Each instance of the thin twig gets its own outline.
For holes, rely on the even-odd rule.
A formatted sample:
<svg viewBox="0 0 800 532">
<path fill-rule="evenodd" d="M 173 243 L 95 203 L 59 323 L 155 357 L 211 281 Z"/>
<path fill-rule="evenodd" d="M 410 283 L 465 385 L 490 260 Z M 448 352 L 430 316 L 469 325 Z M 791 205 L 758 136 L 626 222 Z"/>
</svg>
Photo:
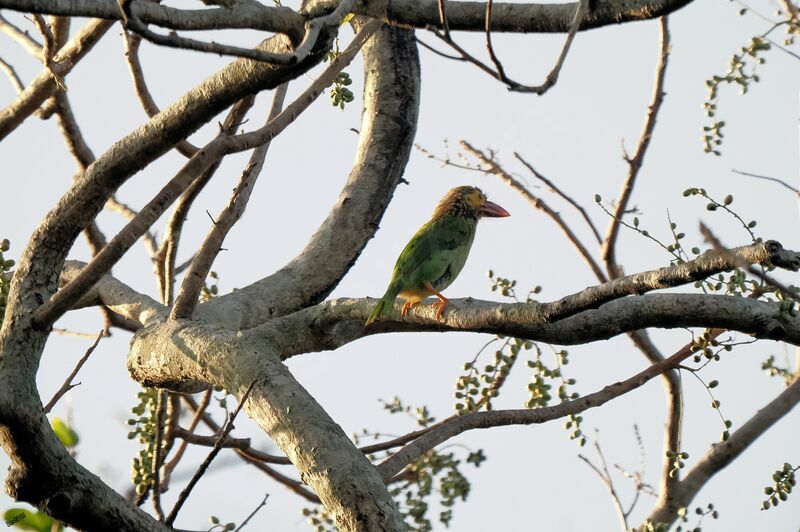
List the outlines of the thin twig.
<svg viewBox="0 0 800 532">
<path fill-rule="evenodd" d="M 235 532 L 241 531 L 260 509 L 265 506 L 270 495 L 271 494 L 267 493 L 261 502 L 235 530 Z"/>
<path fill-rule="evenodd" d="M 588 458 L 583 455 L 578 455 L 578 458 L 585 462 L 600 478 L 606 486 L 608 490 L 618 516 L 623 531 L 629 530 L 627 519 L 627 515 L 623 509 L 621 501 L 612 481 L 605 457 L 599 442 L 599 431 L 595 429 L 595 438 L 594 445 L 596 453 L 599 457 L 602 469 L 594 465 Z"/>
<path fill-rule="evenodd" d="M 489 66 L 468 52 L 454 41 L 450 34 L 443 0 L 439 0 L 439 9 L 440 23 L 444 29 L 443 33 L 433 29 L 435 35 L 459 53 L 461 60 L 470 62 L 486 73 L 505 84 L 510 91 L 541 95 L 547 92 L 556 83 L 575 36 L 580 28 L 589 4 L 589 0 L 581 0 L 577 3 L 577 7 L 569 28 L 567 37 L 555 65 L 548 74 L 542 84 L 537 86 L 528 86 L 515 81 L 507 76 L 501 62 L 495 53 L 492 43 L 491 34 L 492 0 L 488 0 L 485 11 L 484 26 L 487 50 L 494 67 Z"/>
<path fill-rule="evenodd" d="M 34 57 L 38 60 L 41 60 L 43 56 L 43 48 L 41 44 L 31 37 L 28 31 L 21 30 L 21 29 L 0 15 L 0 31 L 5 33 L 19 44 Z"/>
<path fill-rule="evenodd" d="M 492 173 L 501 179 L 518 192 L 535 208 L 542 211 L 558 225 L 601 282 L 605 282 L 607 280 L 599 265 L 580 240 L 566 223 L 558 212 L 554 210 L 541 199 L 534 195 L 516 179 L 507 172 L 494 160 L 488 157 L 481 151 L 475 148 L 466 141 L 462 140 L 460 144 L 464 149 L 478 159 Z"/>
<path fill-rule="evenodd" d="M 224 427 L 219 436 L 218 444 L 210 452 L 188 484 L 180 494 L 178 499 L 174 507 L 166 519 L 165 523 L 171 526 L 176 518 L 178 513 L 198 481 L 206 472 L 210 464 L 222 448 L 222 443 L 234 427 L 233 423 L 235 419 L 245 403 L 257 381 L 253 380 L 244 393 L 236 408 L 228 419 Z"/>
<path fill-rule="evenodd" d="M 797 188 L 790 185 L 782 179 L 769 176 L 760 175 L 738 170 L 733 168 L 731 171 L 738 174 L 749 177 L 771 181 L 777 183 L 790 190 L 796 194 L 800 195 L 800 189 Z"/>
<path fill-rule="evenodd" d="M 197 304 L 203 287 L 214 260 L 220 251 L 225 238 L 230 230 L 242 216 L 254 187 L 263 168 L 270 140 L 255 149 L 228 203 L 209 232 L 194 258 L 185 276 L 171 312 L 172 319 L 189 318 Z M 284 83 L 276 89 L 267 122 L 272 121 L 281 112 L 289 83 Z"/>
<path fill-rule="evenodd" d="M 162 449 L 164 414 L 166 409 L 167 393 L 165 390 L 159 390 L 156 405 L 156 413 L 155 428 L 153 442 L 154 445 L 153 450 L 151 472 L 151 491 L 154 510 L 159 521 L 164 521 L 164 514 L 161 506 L 160 493 L 160 471 L 163 458 Z"/>
<path fill-rule="evenodd" d="M 599 232 L 583 207 L 572 198 L 566 194 L 550 180 L 539 172 L 516 151 L 514 155 L 534 176 L 545 184 L 549 189 L 572 205 L 575 209 L 579 211 L 582 216 L 593 233 L 598 243 L 602 244 L 602 239 Z"/>
<path fill-rule="evenodd" d="M 421 40 L 417 37 L 415 37 L 416 42 L 425 48 L 434 53 L 438 55 L 447 59 L 458 61 L 466 61 L 466 59 L 462 57 L 448 54 L 441 51 L 428 44 Z"/>
<path fill-rule="evenodd" d="M 56 393 L 44 407 L 43 412 L 47 415 L 59 400 L 69 391 L 81 383 L 72 384 L 72 381 L 98 345 L 105 331 L 100 331 L 92 345 L 87 350 L 83 356 L 78 362 L 73 370 Z"/>
<path fill-rule="evenodd" d="M 200 403 L 195 410 L 194 415 L 187 429 L 176 428 L 173 432 L 174 437 L 181 437 L 181 430 L 185 430 L 186 434 L 193 434 L 199 422 L 209 405 L 213 390 L 209 387 L 204 394 Z M 168 487 L 172 473 L 180 461 L 185 451 L 189 444 L 189 442 L 186 438 L 182 438 L 180 445 L 169 462 L 165 463 L 163 477 L 161 483 L 161 491 L 165 492 Z"/>
<path fill-rule="evenodd" d="M 7 75 L 17 94 L 21 94 L 25 88 L 23 84 L 12 65 L 1 58 L 0 59 L 0 67 Z"/>
<path fill-rule="evenodd" d="M 618 277 L 622 274 L 616 261 L 616 244 L 618 237 L 620 222 L 625 213 L 638 175 L 641 168 L 651 140 L 657 117 L 665 95 L 663 88 L 670 50 L 670 36 L 667 17 L 660 17 L 660 57 L 656 72 L 656 77 L 651 101 L 644 125 L 635 154 L 632 158 L 625 157 L 629 167 L 628 173 L 619 195 L 614 213 L 611 218 L 601 251 L 601 256 L 611 279 Z"/>
</svg>

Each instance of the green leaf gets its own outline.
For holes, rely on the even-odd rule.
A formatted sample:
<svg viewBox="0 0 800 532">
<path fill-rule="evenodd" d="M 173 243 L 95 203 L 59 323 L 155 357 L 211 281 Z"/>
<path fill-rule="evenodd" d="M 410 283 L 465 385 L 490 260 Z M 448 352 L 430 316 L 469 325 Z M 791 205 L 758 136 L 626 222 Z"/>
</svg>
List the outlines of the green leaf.
<svg viewBox="0 0 800 532">
<path fill-rule="evenodd" d="M 51 426 L 55 434 L 65 447 L 70 448 L 76 446 L 79 441 L 79 435 L 68 425 L 59 418 L 55 416 L 51 422 Z"/>
</svg>

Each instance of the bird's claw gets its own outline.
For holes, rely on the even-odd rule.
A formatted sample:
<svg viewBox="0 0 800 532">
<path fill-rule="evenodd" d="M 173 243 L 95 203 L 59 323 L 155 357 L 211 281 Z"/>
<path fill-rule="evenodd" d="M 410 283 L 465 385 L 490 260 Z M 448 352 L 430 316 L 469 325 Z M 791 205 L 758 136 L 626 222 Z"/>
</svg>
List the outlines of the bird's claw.
<svg viewBox="0 0 800 532">
<path fill-rule="evenodd" d="M 445 320 L 443 314 L 445 307 L 447 306 L 447 302 L 441 301 L 436 301 L 433 305 L 436 310 L 437 308 L 436 317 L 437 321 L 444 322 Z"/>
</svg>

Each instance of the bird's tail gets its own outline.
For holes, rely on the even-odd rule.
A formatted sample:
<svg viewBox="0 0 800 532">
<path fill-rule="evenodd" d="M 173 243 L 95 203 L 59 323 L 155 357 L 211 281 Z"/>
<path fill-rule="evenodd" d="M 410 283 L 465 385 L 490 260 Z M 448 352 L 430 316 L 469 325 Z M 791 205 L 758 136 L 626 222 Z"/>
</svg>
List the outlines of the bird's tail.
<svg viewBox="0 0 800 532">
<path fill-rule="evenodd" d="M 365 326 L 369 325 L 377 319 L 388 314 L 393 307 L 396 294 L 389 290 L 378 302 L 365 322 Z"/>
</svg>

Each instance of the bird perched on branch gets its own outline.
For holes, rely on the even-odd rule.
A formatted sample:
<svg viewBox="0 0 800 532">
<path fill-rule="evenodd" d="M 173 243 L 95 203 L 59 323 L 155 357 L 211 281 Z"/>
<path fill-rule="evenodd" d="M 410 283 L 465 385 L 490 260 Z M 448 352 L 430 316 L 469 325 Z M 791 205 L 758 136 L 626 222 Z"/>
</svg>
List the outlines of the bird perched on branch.
<svg viewBox="0 0 800 532">
<path fill-rule="evenodd" d="M 440 292 L 450 285 L 463 268 L 473 242 L 478 220 L 482 217 L 506 217 L 510 215 L 505 209 L 489 201 L 480 189 L 470 186 L 461 186 L 452 189 L 445 195 L 436 208 L 430 220 L 417 231 L 400 255 L 395 265 L 391 281 L 384 295 L 376 305 L 364 325 L 368 325 L 380 317 L 388 315 L 398 294 L 405 301 L 401 313 L 401 319 L 412 308 L 425 298 L 434 295 L 440 299 L 433 304 L 437 310 L 437 320 L 442 318 L 442 314 L 449 301 Z"/>
</svg>

